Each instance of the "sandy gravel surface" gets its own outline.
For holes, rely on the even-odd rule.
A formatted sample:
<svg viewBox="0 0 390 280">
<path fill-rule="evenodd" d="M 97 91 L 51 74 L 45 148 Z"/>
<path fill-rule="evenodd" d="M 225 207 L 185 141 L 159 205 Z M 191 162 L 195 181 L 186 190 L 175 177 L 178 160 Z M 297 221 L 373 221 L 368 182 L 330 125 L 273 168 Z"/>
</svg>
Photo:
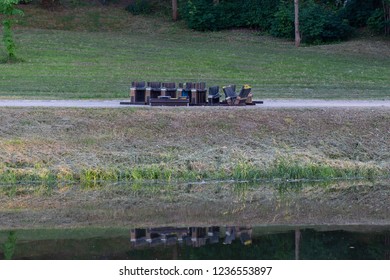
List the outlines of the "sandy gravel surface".
<svg viewBox="0 0 390 280">
<path fill-rule="evenodd" d="M 255 106 L 249 108 L 286 108 L 323 107 L 377 107 L 390 107 L 390 100 L 303 100 L 295 99 L 293 100 L 279 99 L 277 100 L 264 100 L 264 104 L 258 104 Z M 56 107 L 91 108 L 123 108 L 131 106 L 144 107 L 148 107 L 150 106 L 132 105 L 120 105 L 121 101 L 127 102 L 129 100 L 0 100 L 0 107 Z"/>
</svg>

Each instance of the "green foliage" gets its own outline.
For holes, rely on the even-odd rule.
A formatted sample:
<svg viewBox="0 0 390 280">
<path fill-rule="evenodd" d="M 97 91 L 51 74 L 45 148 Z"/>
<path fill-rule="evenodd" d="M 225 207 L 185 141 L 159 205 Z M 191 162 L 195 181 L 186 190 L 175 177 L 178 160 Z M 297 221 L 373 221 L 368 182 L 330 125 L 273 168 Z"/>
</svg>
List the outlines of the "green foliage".
<svg viewBox="0 0 390 280">
<path fill-rule="evenodd" d="M 226 0 L 216 4 L 211 0 L 190 0 L 184 2 L 182 14 L 187 23 L 190 28 L 201 31 L 212 30 L 218 30 L 236 27 L 254 27 L 270 33 L 276 37 L 289 38 L 294 38 L 294 8 L 293 1 L 265 1 L 253 0 L 241 2 L 241 1 Z M 341 17 L 337 11 L 337 6 L 334 2 L 332 5 L 326 1 L 322 4 L 312 0 L 307 0 L 301 2 L 300 11 L 300 20 L 302 36 L 302 41 L 308 43 L 333 41 L 347 38 L 352 34 L 352 30 L 347 23 Z"/>
<path fill-rule="evenodd" d="M 300 30 L 302 34 L 302 41 L 307 43 L 324 42 L 335 41 L 339 40 L 346 39 L 353 34 L 352 28 L 339 16 L 337 12 L 318 4 L 313 1 L 307 1 L 302 7 L 300 17 Z"/>
<path fill-rule="evenodd" d="M 253 0 L 251 1 L 245 1 L 245 9 L 249 12 L 249 16 L 252 21 L 252 25 L 259 28 L 263 31 L 270 31 L 272 24 L 272 20 L 273 16 L 278 10 L 279 5 L 283 2 L 280 0 Z"/>
<path fill-rule="evenodd" d="M 250 0 L 246 1 L 226 0 L 222 0 L 216 3 L 212 0 L 181 0 L 180 13 L 190 28 L 201 31 L 213 31 L 238 27 L 254 27 L 278 37 L 289 38 L 294 38 L 294 8 L 293 1 L 289 0 L 279 0 L 275 1 L 265 0 Z M 375 30 L 384 30 L 384 21 L 382 22 L 377 9 L 383 9 L 382 4 L 382 0 L 351 0 L 347 1 L 337 0 L 300 0 L 300 27 L 303 42 L 310 43 L 314 43 L 343 40 L 353 35 L 353 27 L 363 27 L 368 25 Z"/>
<path fill-rule="evenodd" d="M 390 24 L 389 22 L 387 23 L 385 21 L 384 13 L 383 9 L 377 9 L 371 14 L 370 18 L 368 18 L 367 22 L 367 26 L 375 33 L 379 34 L 383 33 L 385 25 L 385 24 Z"/>
<path fill-rule="evenodd" d="M 216 30 L 220 29 L 220 24 L 218 24 L 219 13 L 217 8 L 213 4 L 213 0 L 190 0 L 186 1 L 183 9 L 183 15 L 186 21 L 188 26 L 193 29 L 201 31 L 212 30 Z"/>
<path fill-rule="evenodd" d="M 19 0 L 0 0 L 0 14 L 4 15 L 5 17 L 6 18 L 2 21 L 3 27 L 3 41 L 5 45 L 7 52 L 8 56 L 7 60 L 12 61 L 16 60 L 16 46 L 13 37 L 12 28 L 13 16 L 18 15 L 23 15 L 23 12 L 20 10 L 15 8 L 15 5 L 19 3 Z"/>
<path fill-rule="evenodd" d="M 8 236 L 8 238 L 5 244 L 3 245 L 4 257 L 7 260 L 11 260 L 13 257 L 15 249 L 17 237 L 16 239 L 16 233 L 13 231 L 11 231 Z"/>
<path fill-rule="evenodd" d="M 294 14 L 293 12 L 294 10 L 292 2 L 287 2 L 285 1 L 280 4 L 278 11 L 274 14 L 274 19 L 272 20 L 270 32 L 273 36 L 287 38 L 293 38 L 294 36 Z"/>
<path fill-rule="evenodd" d="M 375 10 L 376 8 L 380 8 L 382 4 L 382 1 L 374 0 L 349 0 L 340 12 L 342 17 L 347 20 L 351 26 L 356 27 L 362 27 L 366 26 L 367 21 Z"/>
<path fill-rule="evenodd" d="M 302 3 L 300 7 L 300 30 L 303 43 L 316 43 L 334 41 L 345 39 L 353 34 L 353 30 L 339 15 L 336 10 L 330 9 L 311 0 L 309 0 Z M 281 4 L 277 12 L 275 13 L 270 33 L 275 36 L 286 38 L 294 38 L 294 9 L 292 3 L 286 1 Z"/>
<path fill-rule="evenodd" d="M 15 53 L 16 51 L 16 46 L 14 42 L 13 36 L 11 28 L 12 25 L 10 20 L 7 19 L 3 21 L 3 41 L 5 45 L 8 55 L 8 60 L 14 60 L 16 57 Z"/>
<path fill-rule="evenodd" d="M 268 30 L 270 27 L 269 17 L 273 15 L 277 9 L 278 0 L 274 1 L 268 0 L 251 0 L 245 1 L 221 0 L 218 4 L 211 0 L 192 0 L 186 1 L 182 0 L 180 5 L 181 9 L 181 15 L 184 19 L 190 28 L 201 31 L 228 29 L 234 27 L 255 27 L 264 30 Z"/>
<path fill-rule="evenodd" d="M 390 0 L 350 0 L 340 11 L 340 15 L 349 22 L 351 26 L 360 28 L 363 27 L 367 27 L 375 33 L 380 34 L 384 34 L 386 25 L 390 26 L 390 21 L 385 22 L 385 14 L 384 9 L 385 5 L 390 5 Z"/>
<path fill-rule="evenodd" d="M 136 0 L 132 2 L 126 7 L 126 10 L 134 15 L 146 14 L 150 14 L 152 11 L 153 6 L 150 0 Z"/>
</svg>

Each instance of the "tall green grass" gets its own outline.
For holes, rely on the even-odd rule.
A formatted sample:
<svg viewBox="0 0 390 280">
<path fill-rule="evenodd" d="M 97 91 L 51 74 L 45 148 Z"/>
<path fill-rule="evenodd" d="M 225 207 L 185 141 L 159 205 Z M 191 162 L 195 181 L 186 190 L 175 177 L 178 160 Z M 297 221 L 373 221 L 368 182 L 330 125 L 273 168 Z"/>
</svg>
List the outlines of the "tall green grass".
<svg viewBox="0 0 390 280">
<path fill-rule="evenodd" d="M 121 168 L 84 168 L 80 170 L 67 173 L 67 177 L 58 171 L 43 171 L 38 169 L 26 171 L 22 169 L 11 169 L 3 170 L 0 174 L 0 180 L 3 185 L 15 185 L 23 183 L 32 183 L 48 185 L 53 185 L 59 183 L 66 183 L 79 184 L 84 187 L 94 187 L 102 185 L 108 182 L 133 182 L 156 181 L 166 182 L 177 181 L 224 180 L 247 181 L 254 181 L 263 179 L 272 180 L 300 180 L 305 179 L 309 180 L 324 179 L 351 178 L 361 178 L 370 179 L 378 177 L 386 173 L 378 168 L 364 165 L 339 166 L 323 163 L 303 162 L 286 158 L 279 157 L 273 161 L 273 163 L 266 167 L 261 167 L 246 161 L 240 161 L 229 169 L 211 168 L 208 170 L 195 170 L 170 166 L 166 164 L 153 164 L 120 169 Z M 51 191 L 43 189 L 43 193 Z M 8 190 L 12 193 L 12 189 Z"/>
<path fill-rule="evenodd" d="M 381 175 L 379 168 L 355 165 L 357 166 L 337 166 L 325 163 L 303 162 L 282 157 L 278 157 L 268 168 L 260 168 L 253 164 L 244 161 L 239 163 L 234 167 L 232 177 L 236 180 L 246 180 L 269 179 L 294 180 L 309 179 L 309 180 L 322 179 L 351 178 L 358 178 L 360 177 L 369 179 Z"/>
</svg>

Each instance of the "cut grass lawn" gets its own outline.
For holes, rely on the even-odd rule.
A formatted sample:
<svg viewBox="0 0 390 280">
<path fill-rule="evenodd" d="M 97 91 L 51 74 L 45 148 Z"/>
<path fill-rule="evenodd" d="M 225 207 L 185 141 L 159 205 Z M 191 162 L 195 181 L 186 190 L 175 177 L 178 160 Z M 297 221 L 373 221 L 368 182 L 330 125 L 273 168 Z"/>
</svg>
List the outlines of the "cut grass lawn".
<svg viewBox="0 0 390 280">
<path fill-rule="evenodd" d="M 80 183 L 85 186 L 99 185 L 103 181 L 137 181 L 150 180 L 171 181 L 224 180 L 228 179 L 243 180 L 268 179 L 320 179 L 388 176 L 390 171 L 389 128 L 390 116 L 387 109 L 284 109 L 253 110 L 242 108 L 172 108 L 77 109 L 36 109 L 1 108 L 0 113 L 0 178 L 3 184 L 42 182 L 48 183 L 67 182 Z"/>
<path fill-rule="evenodd" d="M 193 32 L 184 27 L 182 22 L 173 23 L 163 17 L 149 16 L 134 16 L 121 9 L 113 7 L 103 8 L 81 8 L 52 12 L 44 11 L 35 7 L 25 6 L 25 15 L 14 33 L 18 48 L 17 53 L 25 62 L 10 64 L 0 64 L 0 98 L 57 99 L 102 98 L 113 98 L 128 99 L 129 84 L 134 80 L 183 82 L 190 81 L 205 81 L 208 85 L 251 84 L 256 99 L 279 98 L 367 99 L 388 99 L 390 95 L 390 54 L 389 41 L 383 40 L 356 39 L 348 42 L 331 45 L 309 46 L 296 49 L 292 43 L 276 39 L 245 30 L 234 30 L 219 32 Z M 0 56 L 5 56 L 4 46 L 0 45 Z"/>
</svg>

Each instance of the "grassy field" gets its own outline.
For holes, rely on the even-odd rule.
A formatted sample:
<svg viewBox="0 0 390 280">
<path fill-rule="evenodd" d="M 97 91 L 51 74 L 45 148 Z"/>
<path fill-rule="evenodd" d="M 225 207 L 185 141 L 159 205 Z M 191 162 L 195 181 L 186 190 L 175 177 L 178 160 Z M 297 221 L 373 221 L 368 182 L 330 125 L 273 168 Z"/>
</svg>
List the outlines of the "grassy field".
<svg viewBox="0 0 390 280">
<path fill-rule="evenodd" d="M 129 84 L 134 80 L 186 82 L 187 81 L 205 81 L 209 85 L 243 84 L 248 83 L 253 86 L 255 98 L 313 98 L 336 99 L 388 99 L 390 95 L 390 49 L 388 40 L 378 39 L 355 39 L 348 42 L 330 45 L 308 46 L 296 49 L 291 42 L 282 41 L 247 30 L 232 30 L 220 32 L 193 32 L 184 27 L 182 22 L 174 23 L 161 16 L 133 16 L 121 8 L 105 7 L 64 9 L 53 12 L 45 11 L 33 6 L 22 6 L 26 14 L 16 27 L 15 36 L 19 56 L 25 62 L 10 64 L 0 64 L 0 98 L 66 99 L 81 98 L 128 98 Z M 5 56 L 4 46 L 0 44 L 0 56 Z"/>
<path fill-rule="evenodd" d="M 284 110 L 274 109 L 254 110 L 242 108 L 159 108 L 91 109 L 23 109 L 1 108 L 0 113 L 0 178 L 3 184 L 10 184 L 38 182 L 73 182 L 88 186 L 98 185 L 102 181 L 140 181 L 144 180 L 181 181 L 221 180 L 290 179 L 320 179 L 388 176 L 390 170 L 389 129 L 390 116 L 387 109 L 288 109 Z"/>
</svg>

